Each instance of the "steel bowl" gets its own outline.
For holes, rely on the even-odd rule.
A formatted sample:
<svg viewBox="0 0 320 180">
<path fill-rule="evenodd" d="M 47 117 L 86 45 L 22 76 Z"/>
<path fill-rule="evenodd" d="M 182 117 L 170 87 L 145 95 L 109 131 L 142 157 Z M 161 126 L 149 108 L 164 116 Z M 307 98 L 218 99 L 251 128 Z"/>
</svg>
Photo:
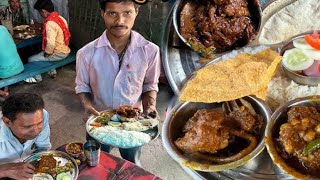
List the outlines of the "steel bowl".
<svg viewBox="0 0 320 180">
<path fill-rule="evenodd" d="M 317 86 L 319 83 L 320 85 L 320 77 L 312 77 L 303 75 L 298 73 L 299 72 L 292 71 L 288 69 L 284 66 L 282 62 L 281 61 L 281 66 L 284 73 L 288 78 L 294 81 L 299 84 L 304 85 Z M 309 31 L 295 36 L 284 43 L 280 50 L 280 55 L 283 55 L 285 51 L 293 48 L 293 40 L 298 39 L 303 37 L 307 34 L 312 34 L 313 31 Z M 319 32 L 320 34 L 320 31 L 318 31 Z"/>
<path fill-rule="evenodd" d="M 287 111 L 288 113 L 290 107 L 301 105 L 305 106 L 309 106 L 316 107 L 316 109 L 320 109 L 320 96 L 310 96 L 308 97 L 302 98 L 298 98 L 294 100 L 288 102 L 279 107 L 272 115 L 270 120 L 267 125 L 265 132 L 265 140 L 267 149 L 270 156 L 273 161 L 280 169 L 296 179 L 311 179 L 311 177 L 300 172 L 299 172 L 292 167 L 291 167 L 289 163 L 287 164 L 284 160 L 279 154 L 277 150 L 278 147 L 275 142 L 275 139 L 279 137 L 279 133 L 280 127 L 283 124 L 287 122 Z"/>
<path fill-rule="evenodd" d="M 79 142 L 71 142 L 73 143 L 68 143 L 65 148 L 66 153 L 70 155 L 75 158 L 79 158 L 84 152 L 82 146 L 83 148 L 83 143 Z M 75 153 L 71 151 L 73 145 L 74 146 L 77 145 L 81 148 L 80 151 Z"/>
<path fill-rule="evenodd" d="M 192 48 L 190 44 L 187 41 L 180 33 L 180 14 L 184 6 L 188 1 L 192 1 L 196 3 L 199 2 L 201 2 L 201 0 L 177 0 L 174 5 L 173 12 L 173 24 L 175 31 L 181 40 L 182 41 L 188 46 Z M 257 35 L 260 29 L 262 17 L 262 11 L 259 0 L 248 0 L 248 7 L 251 14 L 252 15 L 251 20 L 252 21 L 256 31 L 256 35 Z M 212 53 L 222 53 L 226 51 L 220 51 L 216 50 Z M 242 47 L 250 43 L 244 44 L 238 47 Z M 231 50 L 233 49 L 229 49 L 227 50 Z"/>
<path fill-rule="evenodd" d="M 201 103 L 183 102 L 185 103 L 178 102 L 173 108 L 167 116 L 162 129 L 162 140 L 165 148 L 169 155 L 176 161 L 182 165 L 186 166 L 192 169 L 200 171 L 209 172 L 221 171 L 238 167 L 245 164 L 250 160 L 254 158 L 263 151 L 264 147 L 264 133 L 265 127 L 271 115 L 271 111 L 267 105 L 262 101 L 252 96 L 248 96 L 243 98 L 250 103 L 258 114 L 262 115 L 265 124 L 261 127 L 260 137 L 257 147 L 253 151 L 244 157 L 236 161 L 229 163 L 225 164 L 221 164 L 205 163 L 191 158 L 183 153 L 173 142 L 180 137 L 182 133 L 182 129 L 188 119 L 192 117 L 197 110 L 201 109 L 205 109 L 220 108 L 222 105 L 222 103 Z"/>
</svg>

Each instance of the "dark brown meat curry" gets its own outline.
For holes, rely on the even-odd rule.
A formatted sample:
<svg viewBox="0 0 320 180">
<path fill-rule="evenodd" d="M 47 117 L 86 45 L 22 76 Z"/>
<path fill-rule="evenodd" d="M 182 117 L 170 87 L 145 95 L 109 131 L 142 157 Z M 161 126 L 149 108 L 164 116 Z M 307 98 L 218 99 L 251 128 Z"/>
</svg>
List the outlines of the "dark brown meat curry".
<svg viewBox="0 0 320 180">
<path fill-rule="evenodd" d="M 252 19 L 252 13 L 249 11 L 248 0 L 198 0 L 199 3 L 193 0 L 185 4 L 180 15 L 180 33 L 187 41 L 191 45 L 193 49 L 204 54 L 208 54 L 215 50 L 219 52 L 229 50 L 235 47 L 243 46 L 255 38 L 257 28 Z"/>
<path fill-rule="evenodd" d="M 182 131 L 184 135 L 175 141 L 176 146 L 185 153 L 198 159 L 209 161 L 219 164 L 222 164 L 238 160 L 252 152 L 257 145 L 258 139 L 260 138 L 257 132 L 261 127 L 263 121 L 261 116 L 257 114 L 251 114 L 249 110 L 246 107 L 242 106 L 237 110 L 232 112 L 227 115 L 222 111 L 201 109 L 197 111 L 185 124 Z"/>
</svg>

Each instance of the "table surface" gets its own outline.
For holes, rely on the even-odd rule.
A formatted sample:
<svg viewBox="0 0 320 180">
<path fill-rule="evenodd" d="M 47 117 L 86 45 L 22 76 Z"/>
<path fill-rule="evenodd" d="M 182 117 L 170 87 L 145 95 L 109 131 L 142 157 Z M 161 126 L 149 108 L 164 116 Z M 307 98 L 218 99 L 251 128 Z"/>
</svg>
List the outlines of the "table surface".
<svg viewBox="0 0 320 180">
<path fill-rule="evenodd" d="M 106 179 L 110 180 L 115 179 L 120 180 L 118 179 L 125 180 L 133 179 L 138 180 L 158 180 L 162 179 L 154 175 L 140 167 L 124 159 L 115 156 L 105 152 L 101 151 L 99 164 L 96 166 L 92 167 L 88 166 L 85 162 L 82 162 L 79 166 L 79 170 L 80 172 L 78 176 L 78 180 L 95 180 Z M 67 145 L 63 145 L 56 149 L 65 152 L 65 146 Z"/>
</svg>

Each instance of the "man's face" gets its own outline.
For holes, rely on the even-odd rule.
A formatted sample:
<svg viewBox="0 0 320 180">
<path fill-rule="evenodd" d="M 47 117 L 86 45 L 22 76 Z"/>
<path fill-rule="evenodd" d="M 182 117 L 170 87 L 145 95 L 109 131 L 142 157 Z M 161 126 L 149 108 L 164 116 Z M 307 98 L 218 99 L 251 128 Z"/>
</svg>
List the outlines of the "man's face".
<svg viewBox="0 0 320 180">
<path fill-rule="evenodd" d="M 40 133 L 43 128 L 43 110 L 38 110 L 34 113 L 19 113 L 17 116 L 16 121 L 15 119 L 12 123 L 8 118 L 4 117 L 4 121 L 6 125 L 10 128 L 15 137 L 21 142 L 23 142 L 36 138 Z"/>
<path fill-rule="evenodd" d="M 20 7 L 20 0 L 9 0 L 9 4 L 11 9 L 14 10 L 14 11 L 19 9 Z"/>
<path fill-rule="evenodd" d="M 118 37 L 122 37 L 129 34 L 134 24 L 134 22 L 138 13 L 135 8 L 133 3 L 122 3 L 108 2 L 110 3 L 106 3 L 105 12 L 101 11 L 101 14 L 104 20 L 107 29 L 109 33 L 113 36 Z"/>
<path fill-rule="evenodd" d="M 41 16 L 41 17 L 46 18 L 48 16 L 48 12 L 45 10 L 38 10 L 38 11 Z"/>
</svg>

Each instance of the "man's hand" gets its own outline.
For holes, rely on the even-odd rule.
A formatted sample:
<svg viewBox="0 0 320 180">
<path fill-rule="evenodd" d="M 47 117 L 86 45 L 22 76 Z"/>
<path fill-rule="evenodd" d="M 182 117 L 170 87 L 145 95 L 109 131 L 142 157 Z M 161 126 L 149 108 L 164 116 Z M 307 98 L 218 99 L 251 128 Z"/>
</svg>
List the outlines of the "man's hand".
<svg viewBox="0 0 320 180">
<path fill-rule="evenodd" d="M 90 116 L 90 115 L 94 114 L 92 115 L 98 115 L 100 114 L 94 107 L 90 105 L 86 105 L 85 107 L 84 105 L 84 112 L 85 110 L 84 114 L 83 118 L 82 118 L 84 122 L 86 122 Z"/>
<path fill-rule="evenodd" d="M 160 119 L 160 117 L 156 109 L 150 108 L 146 108 L 148 109 L 144 109 L 143 114 L 145 117 L 149 116 L 149 117 L 157 119 Z"/>
<path fill-rule="evenodd" d="M 100 113 L 93 107 L 91 99 L 92 99 L 92 98 L 90 93 L 79 93 L 78 95 L 81 103 L 83 107 L 85 112 L 84 111 L 83 121 L 86 122 L 91 114 L 95 115 L 99 115 Z"/>
<path fill-rule="evenodd" d="M 157 92 L 155 91 L 149 91 L 142 94 L 142 98 L 143 112 L 144 116 L 149 116 L 153 118 L 160 119 L 160 118 L 157 111 L 156 110 L 156 104 Z"/>
<path fill-rule="evenodd" d="M 27 180 L 33 176 L 35 168 L 31 164 L 23 162 L 19 162 L 21 163 L 12 163 L 1 165 L 0 166 L 0 178 L 3 177 L 8 177 L 13 179 L 22 180 Z"/>
</svg>

